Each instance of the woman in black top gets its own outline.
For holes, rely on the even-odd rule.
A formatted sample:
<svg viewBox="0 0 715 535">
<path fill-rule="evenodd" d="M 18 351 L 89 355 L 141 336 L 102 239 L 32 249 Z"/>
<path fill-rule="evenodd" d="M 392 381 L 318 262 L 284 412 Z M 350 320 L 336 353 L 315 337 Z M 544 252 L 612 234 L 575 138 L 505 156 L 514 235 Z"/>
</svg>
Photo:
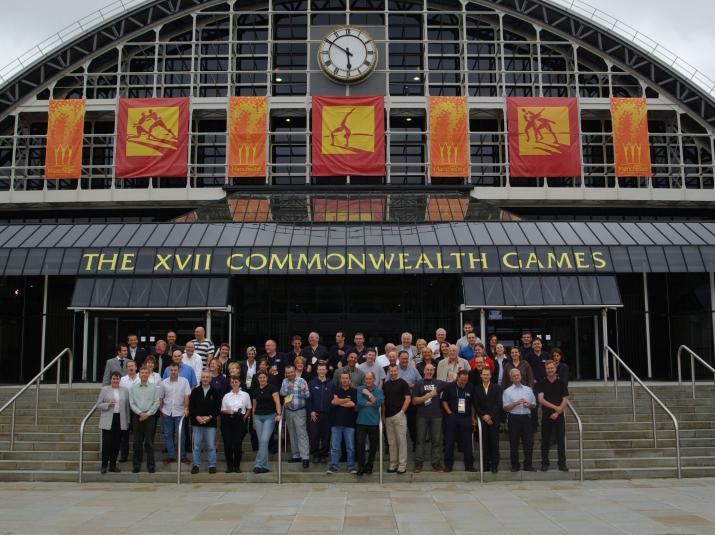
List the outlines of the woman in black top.
<svg viewBox="0 0 715 535">
<path fill-rule="evenodd" d="M 502 397 L 501 388 L 496 384 L 491 382 L 492 372 L 486 364 L 481 371 L 481 384 L 474 386 L 475 406 L 483 436 L 483 470 L 490 470 L 494 473 L 498 473 L 499 455 L 499 421 L 502 410 Z"/>
<path fill-rule="evenodd" d="M 282 408 L 280 402 L 279 389 L 274 385 L 268 383 L 268 375 L 264 372 L 258 372 L 258 383 L 256 387 L 253 391 L 253 401 L 252 408 L 253 424 L 259 439 L 259 449 L 256 456 L 254 468 L 254 473 L 265 473 L 269 472 L 268 465 L 268 454 L 269 442 L 274 430 L 276 423 L 280 421 Z"/>
<path fill-rule="evenodd" d="M 556 365 L 556 373 L 559 379 L 567 386 L 569 381 L 569 367 L 564 361 L 563 357 L 563 353 L 561 349 L 557 347 L 552 349 L 550 354 L 551 358 Z"/>
</svg>

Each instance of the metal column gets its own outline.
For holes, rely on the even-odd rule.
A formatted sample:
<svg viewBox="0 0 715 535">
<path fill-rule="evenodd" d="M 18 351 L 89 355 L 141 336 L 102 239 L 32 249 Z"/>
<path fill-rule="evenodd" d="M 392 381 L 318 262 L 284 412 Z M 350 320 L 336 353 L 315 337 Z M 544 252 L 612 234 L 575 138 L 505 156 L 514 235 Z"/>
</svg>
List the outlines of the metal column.
<svg viewBox="0 0 715 535">
<path fill-rule="evenodd" d="M 603 342 L 604 354 L 608 345 L 608 324 L 607 315 L 608 311 L 605 307 L 602 311 L 602 330 Z M 608 358 L 606 358 L 603 363 L 604 369 L 604 381 L 607 385 L 609 372 L 608 365 Z M 596 358 L 598 359 L 598 354 Z"/>
<path fill-rule="evenodd" d="M 212 316 L 212 312 L 209 308 L 206 313 L 206 323 L 205 334 L 207 339 L 211 341 L 211 328 Z"/>
<path fill-rule="evenodd" d="M 715 273 L 711 272 L 709 273 L 710 291 L 710 304 L 712 317 L 713 341 L 714 353 L 715 351 Z"/>
<path fill-rule="evenodd" d="M 598 315 L 593 315 L 594 329 L 595 356 L 596 379 L 599 380 L 601 379 L 601 363 L 600 359 L 601 353 L 600 345 L 598 335 Z"/>
<path fill-rule="evenodd" d="M 43 303 L 42 319 L 41 336 L 41 358 L 40 369 L 44 369 L 45 365 L 45 354 L 46 338 L 47 316 L 48 287 L 48 277 L 49 276 L 45 275 L 44 280 Z"/>
<path fill-rule="evenodd" d="M 486 345 L 487 344 L 486 323 L 486 318 L 485 309 L 481 308 L 483 309 L 480 309 L 480 327 L 481 337 L 482 343 Z"/>
<path fill-rule="evenodd" d="M 646 341 L 647 371 L 647 377 L 652 379 L 652 366 L 651 343 L 650 329 L 649 306 L 648 286 L 647 279 L 647 273 L 643 273 L 644 308 Z"/>
<path fill-rule="evenodd" d="M 93 364 L 92 362 L 93 377 L 97 377 L 98 359 L 98 349 L 99 327 L 99 317 L 94 317 L 94 325 L 93 348 Z"/>
</svg>

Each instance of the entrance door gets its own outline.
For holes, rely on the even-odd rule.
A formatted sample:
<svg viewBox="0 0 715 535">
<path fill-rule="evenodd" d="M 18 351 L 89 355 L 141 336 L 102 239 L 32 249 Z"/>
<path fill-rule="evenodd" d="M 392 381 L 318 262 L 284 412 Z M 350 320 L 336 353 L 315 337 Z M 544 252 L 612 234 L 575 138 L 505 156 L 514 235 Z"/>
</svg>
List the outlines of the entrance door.
<svg viewBox="0 0 715 535">
<path fill-rule="evenodd" d="M 152 354 L 156 340 L 165 339 L 168 331 L 176 331 L 178 344 L 183 345 L 189 340 L 193 339 L 196 326 L 206 326 L 206 313 L 201 311 L 183 312 L 139 312 L 113 313 L 109 312 L 93 313 L 90 319 L 91 332 L 89 337 L 92 354 L 88 380 L 101 380 L 105 361 L 115 355 L 117 345 L 121 342 L 126 342 L 128 334 L 137 334 L 139 341 L 139 345 Z M 229 339 L 229 314 L 213 312 L 212 316 L 211 331 L 211 339 L 217 345 Z"/>
<path fill-rule="evenodd" d="M 596 310 L 592 311 L 576 310 L 486 310 L 486 333 L 496 334 L 500 341 L 507 348 L 512 345 L 520 345 L 520 338 L 522 331 L 529 330 L 537 337 L 541 338 L 547 351 L 555 347 L 563 349 L 566 362 L 570 369 L 571 379 L 593 380 L 600 377 L 597 363 L 600 341 L 600 312 Z M 468 313 L 465 313 L 464 319 L 476 319 L 475 325 L 479 325 L 478 318 L 470 318 Z"/>
</svg>

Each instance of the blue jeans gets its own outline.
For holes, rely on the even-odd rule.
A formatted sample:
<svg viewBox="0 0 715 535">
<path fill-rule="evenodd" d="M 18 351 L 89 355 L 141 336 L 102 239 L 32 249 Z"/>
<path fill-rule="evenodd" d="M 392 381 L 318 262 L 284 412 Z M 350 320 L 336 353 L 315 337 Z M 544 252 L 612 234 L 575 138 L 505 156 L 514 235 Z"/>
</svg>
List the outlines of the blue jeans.
<svg viewBox="0 0 715 535">
<path fill-rule="evenodd" d="M 269 442 L 276 424 L 275 419 L 276 413 L 272 413 L 267 415 L 255 415 L 253 419 L 255 428 L 259 442 L 259 448 L 255 460 L 254 466 L 257 468 L 261 468 L 268 469 L 269 451 L 268 453 Z"/>
<path fill-rule="evenodd" d="M 174 417 L 168 416 L 162 413 L 161 416 L 161 425 L 166 447 L 168 459 L 175 460 L 176 454 L 175 438 L 174 437 L 175 433 L 178 432 L 178 428 L 181 417 Z M 182 447 L 180 454 L 180 458 L 183 458 L 185 454 L 185 449 Z M 180 445 L 184 441 L 179 438 L 178 442 Z M 186 426 L 187 418 L 184 422 L 182 429 Z"/>
<path fill-rule="evenodd" d="M 208 458 L 208 468 L 216 467 L 216 452 L 215 445 L 216 427 L 205 427 L 194 425 L 192 427 L 193 446 L 192 461 L 193 466 L 199 466 L 201 462 L 201 451 L 203 446 L 206 449 Z"/>
<path fill-rule="evenodd" d="M 337 426 L 331 427 L 331 460 L 330 469 L 337 472 L 341 451 L 341 443 L 344 439 L 347 455 L 347 467 L 348 471 L 354 470 L 355 448 L 355 429 L 351 427 Z"/>
</svg>

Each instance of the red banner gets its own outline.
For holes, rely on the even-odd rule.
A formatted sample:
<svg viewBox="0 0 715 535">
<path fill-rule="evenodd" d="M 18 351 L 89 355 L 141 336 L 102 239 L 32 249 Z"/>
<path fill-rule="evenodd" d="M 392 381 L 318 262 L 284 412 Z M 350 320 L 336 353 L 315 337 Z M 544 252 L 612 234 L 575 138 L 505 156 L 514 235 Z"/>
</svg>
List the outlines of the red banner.
<svg viewBox="0 0 715 535">
<path fill-rule="evenodd" d="M 312 97 L 312 176 L 345 176 L 349 175 L 376 176 L 385 176 L 384 117 L 384 99 L 381 95 L 368 97 Z"/>
<path fill-rule="evenodd" d="M 430 176 L 435 177 L 465 177 L 469 176 L 468 161 L 468 125 L 467 102 L 466 97 L 453 97 L 431 96 L 429 100 L 430 159 Z"/>
<path fill-rule="evenodd" d="M 50 100 L 48 108 L 48 122 L 45 164 L 45 179 L 81 179 L 81 173 L 85 104 L 84 99 L 68 99 L 66 100 Z"/>
<path fill-rule="evenodd" d="M 187 177 L 189 102 L 189 98 L 163 98 L 161 99 L 120 99 L 119 103 L 116 148 L 116 177 L 121 178 L 158 177 Z"/>
<path fill-rule="evenodd" d="M 615 176 L 620 177 L 652 177 L 648 128 L 646 98 L 623 98 L 611 97 L 611 106 L 615 167 Z"/>
<path fill-rule="evenodd" d="M 546 177 L 581 176 L 581 154 L 578 125 L 578 107 L 576 98 L 507 98 L 507 114 L 508 118 L 510 177 Z"/>
<path fill-rule="evenodd" d="M 264 177 L 266 173 L 266 143 L 267 121 L 267 100 L 265 96 L 253 97 L 229 97 L 228 130 L 228 177 Z"/>
</svg>

